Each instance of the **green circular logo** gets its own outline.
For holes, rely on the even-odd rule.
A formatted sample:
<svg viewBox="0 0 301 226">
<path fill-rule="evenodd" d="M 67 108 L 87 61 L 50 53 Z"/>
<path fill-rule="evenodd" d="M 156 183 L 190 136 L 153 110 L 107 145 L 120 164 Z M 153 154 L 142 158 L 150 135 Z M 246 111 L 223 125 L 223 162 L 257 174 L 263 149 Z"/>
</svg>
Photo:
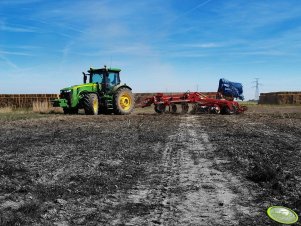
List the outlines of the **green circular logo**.
<svg viewBox="0 0 301 226">
<path fill-rule="evenodd" d="M 268 216 L 275 221 L 284 224 L 292 224 L 297 222 L 298 220 L 298 215 L 292 210 L 288 208 L 281 206 L 273 206 L 268 208 L 267 213 Z"/>
</svg>

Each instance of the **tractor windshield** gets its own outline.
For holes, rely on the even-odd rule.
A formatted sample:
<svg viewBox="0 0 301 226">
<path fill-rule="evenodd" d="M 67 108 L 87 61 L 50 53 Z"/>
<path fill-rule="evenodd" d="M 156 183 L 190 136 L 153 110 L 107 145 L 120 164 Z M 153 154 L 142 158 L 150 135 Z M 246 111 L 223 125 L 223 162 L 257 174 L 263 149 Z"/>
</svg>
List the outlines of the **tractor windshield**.
<svg viewBox="0 0 301 226">
<path fill-rule="evenodd" d="M 94 73 L 92 74 L 90 79 L 91 81 L 89 82 L 96 83 L 102 83 L 103 81 L 104 76 L 102 72 L 98 73 Z"/>
</svg>

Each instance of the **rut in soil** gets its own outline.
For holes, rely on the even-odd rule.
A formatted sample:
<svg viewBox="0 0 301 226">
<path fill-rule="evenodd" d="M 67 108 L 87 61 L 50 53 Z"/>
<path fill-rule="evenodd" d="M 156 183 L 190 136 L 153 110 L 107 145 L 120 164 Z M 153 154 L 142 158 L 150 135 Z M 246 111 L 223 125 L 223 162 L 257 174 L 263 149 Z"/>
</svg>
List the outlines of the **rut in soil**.
<svg viewBox="0 0 301 226">
<path fill-rule="evenodd" d="M 215 161 L 212 157 L 213 148 L 204 129 L 197 122 L 197 116 L 182 116 L 180 126 L 173 134 L 169 136 L 166 143 L 159 143 L 151 151 L 163 150 L 161 162 L 157 165 L 154 165 L 148 169 L 147 177 L 140 181 L 129 191 L 125 194 L 119 194 L 119 201 L 134 211 L 125 213 L 116 212 L 117 217 L 113 224 L 140 225 L 238 225 L 238 221 L 235 216 L 237 212 L 237 208 L 234 202 L 236 196 L 229 188 L 234 179 L 217 170 L 212 167 Z"/>
</svg>

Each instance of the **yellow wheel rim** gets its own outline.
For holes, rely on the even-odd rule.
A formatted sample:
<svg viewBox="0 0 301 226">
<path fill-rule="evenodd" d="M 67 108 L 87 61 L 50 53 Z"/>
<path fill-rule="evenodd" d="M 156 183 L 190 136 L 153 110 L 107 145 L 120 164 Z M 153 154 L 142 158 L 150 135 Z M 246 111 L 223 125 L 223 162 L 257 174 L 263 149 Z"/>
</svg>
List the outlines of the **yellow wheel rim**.
<svg viewBox="0 0 301 226">
<path fill-rule="evenodd" d="M 97 112 L 98 110 L 98 100 L 95 98 L 93 101 L 93 106 L 94 112 Z"/>
<path fill-rule="evenodd" d="M 120 97 L 120 102 L 119 100 L 120 105 L 123 110 L 128 110 L 130 109 L 132 104 L 132 100 L 130 95 L 126 93 L 122 94 Z"/>
</svg>

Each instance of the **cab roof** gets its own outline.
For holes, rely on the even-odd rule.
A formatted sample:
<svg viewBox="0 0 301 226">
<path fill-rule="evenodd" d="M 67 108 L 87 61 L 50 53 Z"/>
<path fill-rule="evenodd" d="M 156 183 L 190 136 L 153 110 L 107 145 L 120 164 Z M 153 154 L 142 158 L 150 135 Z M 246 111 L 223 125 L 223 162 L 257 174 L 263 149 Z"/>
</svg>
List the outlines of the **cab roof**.
<svg viewBox="0 0 301 226">
<path fill-rule="evenodd" d="M 90 73 L 92 72 L 103 71 L 108 70 L 110 72 L 120 72 L 121 70 L 122 69 L 114 68 L 98 68 L 100 69 L 93 68 L 89 68 L 91 69 L 87 71 Z"/>
</svg>

